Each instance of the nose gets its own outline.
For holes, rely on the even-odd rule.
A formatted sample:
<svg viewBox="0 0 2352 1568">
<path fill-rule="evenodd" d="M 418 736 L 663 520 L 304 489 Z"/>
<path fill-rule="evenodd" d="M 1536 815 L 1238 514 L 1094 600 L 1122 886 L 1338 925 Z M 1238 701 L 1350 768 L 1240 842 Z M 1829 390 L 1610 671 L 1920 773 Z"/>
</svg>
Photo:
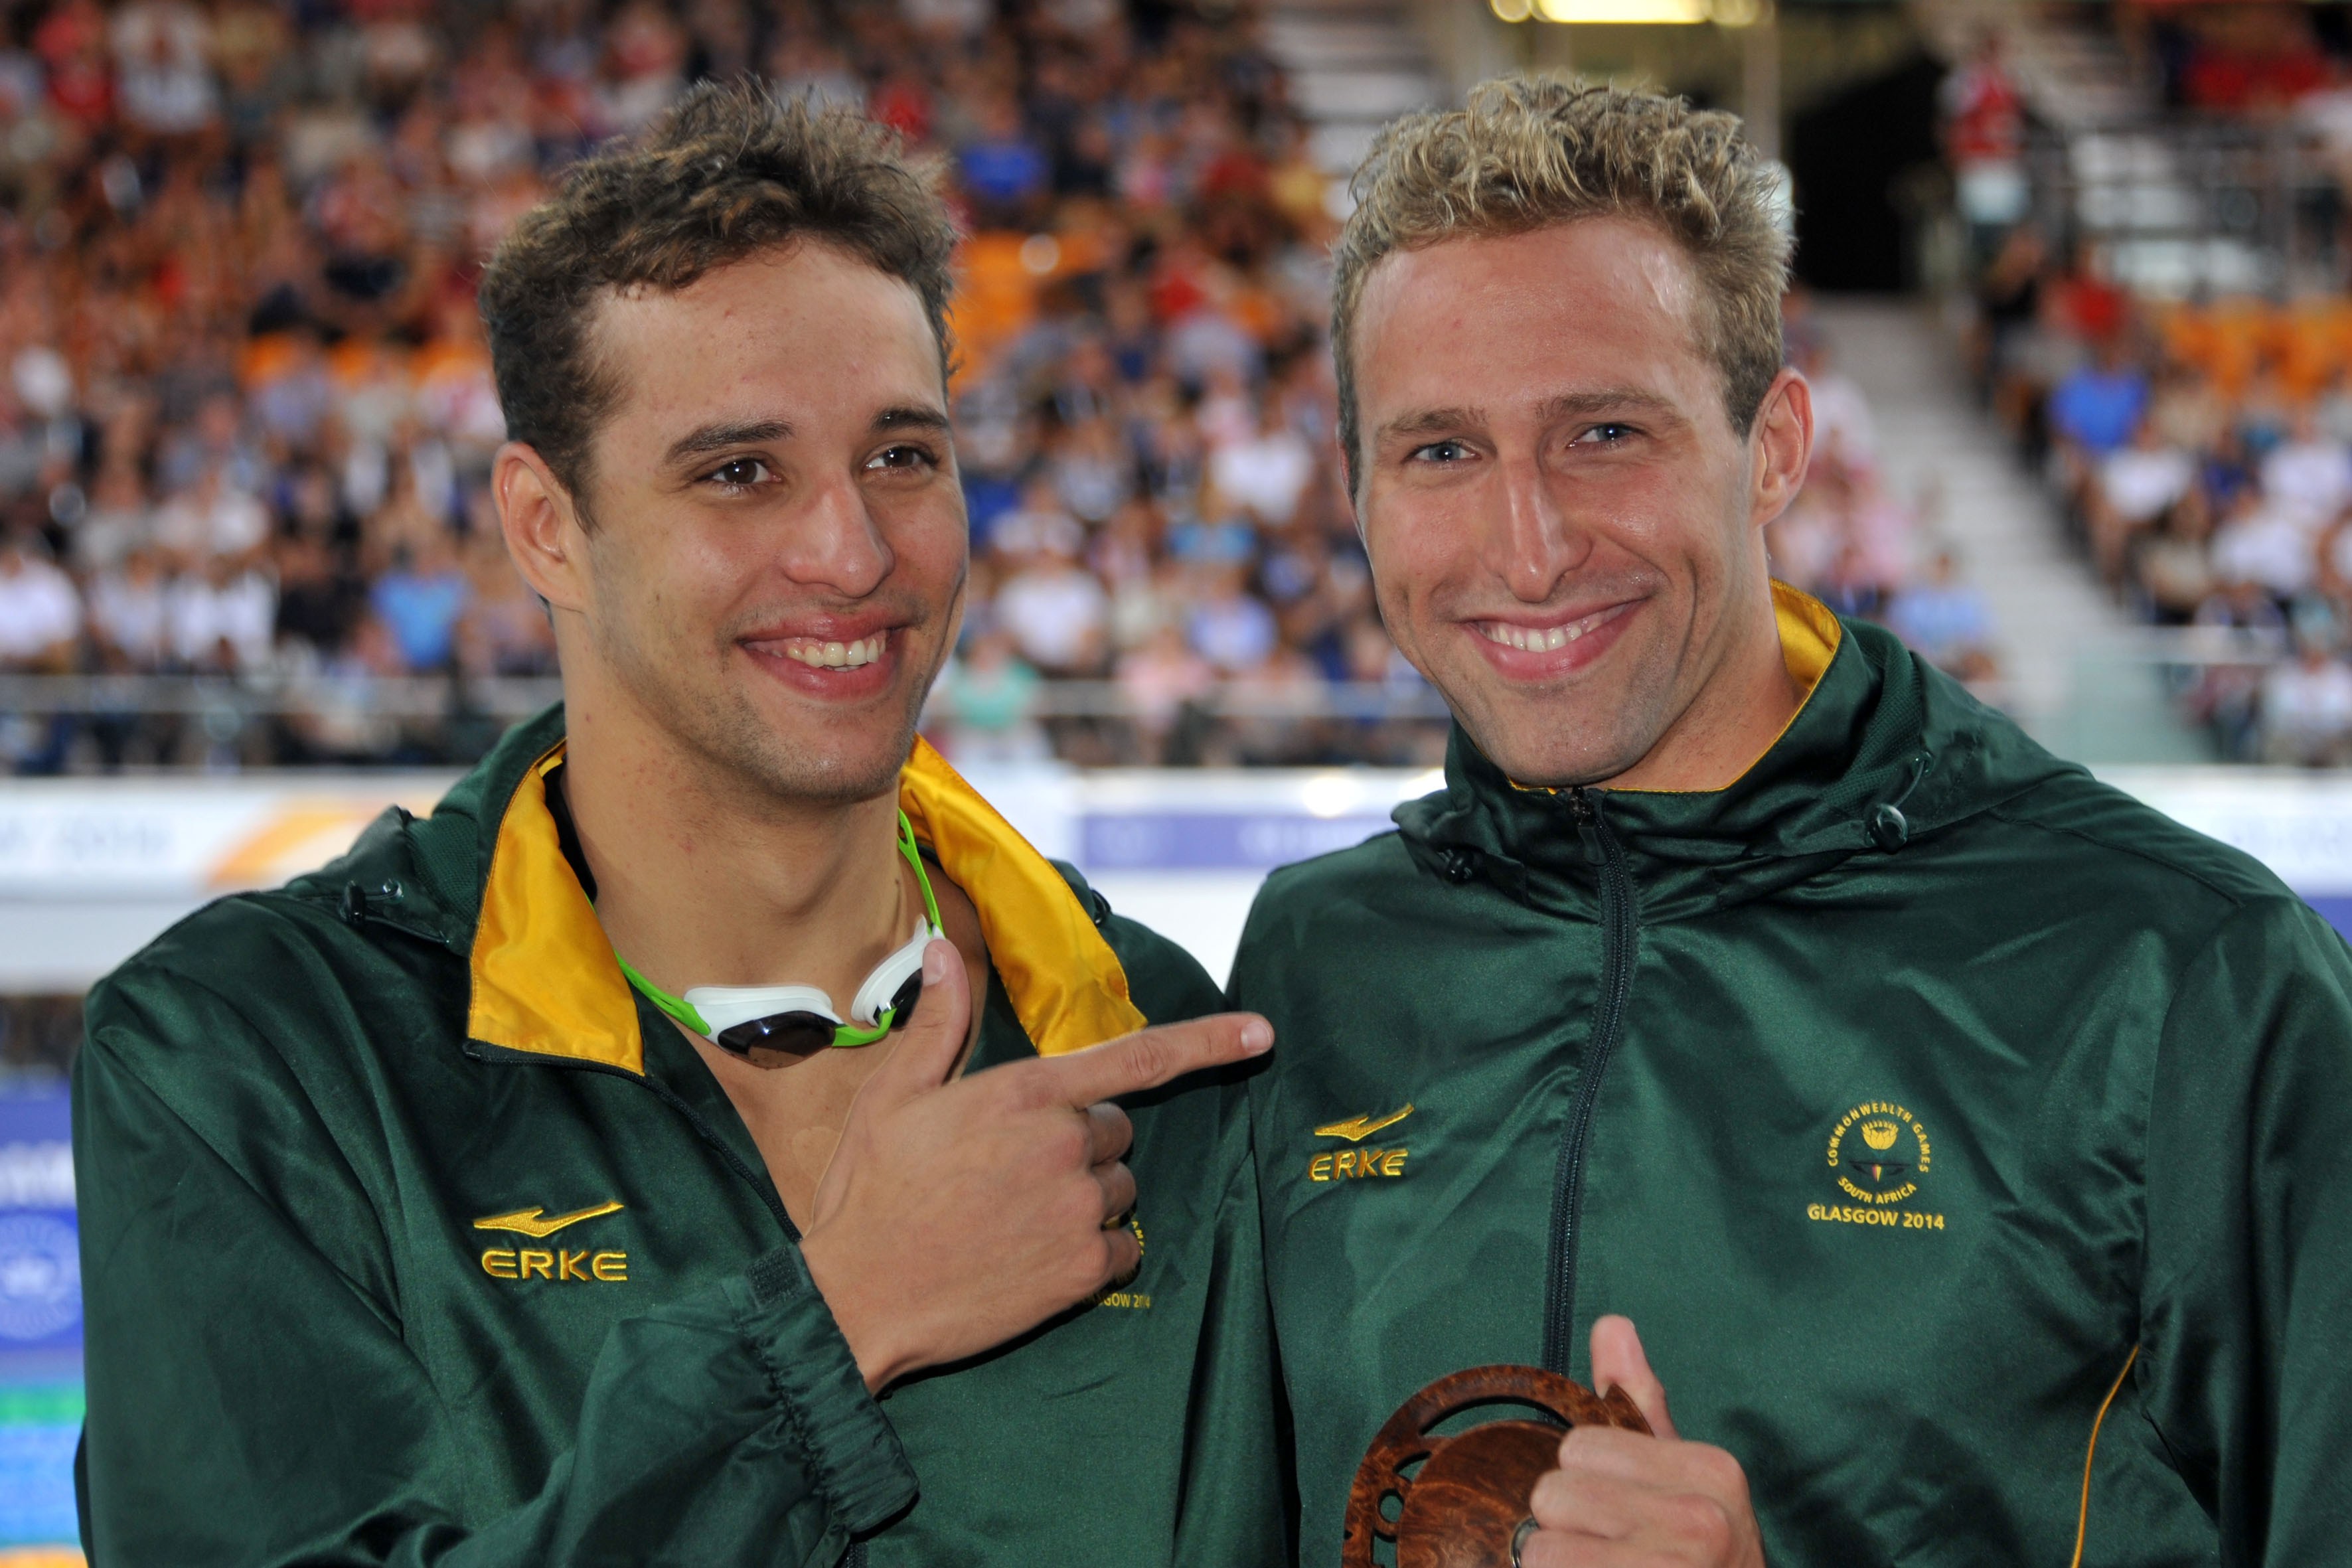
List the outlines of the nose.
<svg viewBox="0 0 2352 1568">
<path fill-rule="evenodd" d="M 1499 465 L 1505 507 L 1487 538 L 1488 565 L 1523 604 L 1541 604 L 1549 598 L 1562 578 L 1580 565 L 1591 554 L 1592 537 L 1570 519 L 1555 488 L 1555 480 L 1534 453 L 1506 456 Z"/>
<path fill-rule="evenodd" d="M 786 575 L 796 584 L 826 589 L 849 599 L 862 598 L 874 592 L 895 567 L 895 557 L 853 477 L 844 473 L 821 485 L 788 520 L 779 550 L 780 563 Z"/>
</svg>

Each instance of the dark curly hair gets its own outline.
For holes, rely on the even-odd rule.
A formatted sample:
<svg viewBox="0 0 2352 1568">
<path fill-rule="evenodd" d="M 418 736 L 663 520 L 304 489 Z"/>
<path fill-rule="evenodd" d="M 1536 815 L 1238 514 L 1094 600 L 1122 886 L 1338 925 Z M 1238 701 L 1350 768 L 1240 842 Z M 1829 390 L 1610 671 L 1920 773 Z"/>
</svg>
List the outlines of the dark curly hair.
<svg viewBox="0 0 2352 1568">
<path fill-rule="evenodd" d="M 557 195 L 520 219 L 488 263 L 478 292 L 509 438 L 534 447 L 584 513 L 591 441 L 622 390 L 595 354 L 591 325 L 600 299 L 636 286 L 675 292 L 716 268 L 803 239 L 829 242 L 916 289 L 939 343 L 943 375 L 949 362 L 950 258 L 958 236 L 929 167 L 908 159 L 895 132 L 852 111 L 779 99 L 754 84 L 698 84 L 637 137 L 610 145 L 570 169 Z"/>
</svg>

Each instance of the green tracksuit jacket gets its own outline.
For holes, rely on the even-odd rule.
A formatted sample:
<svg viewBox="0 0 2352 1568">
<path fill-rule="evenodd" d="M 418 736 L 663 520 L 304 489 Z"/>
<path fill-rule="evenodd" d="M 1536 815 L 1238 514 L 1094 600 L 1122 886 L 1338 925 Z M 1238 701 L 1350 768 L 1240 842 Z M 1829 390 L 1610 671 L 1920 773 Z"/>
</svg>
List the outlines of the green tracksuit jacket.
<svg viewBox="0 0 2352 1568">
<path fill-rule="evenodd" d="M 1780 589 L 1783 649 L 1810 698 L 1772 749 L 1723 792 L 1519 791 L 1457 732 L 1443 792 L 1399 808 L 1400 832 L 1275 874 L 1252 913 L 1230 989 L 1275 1021 L 1279 1049 L 1251 1096 L 1279 1357 L 1296 1426 L 1305 1563 L 1335 1563 L 1350 1476 L 1381 1422 L 1423 1384 L 1473 1363 L 1537 1363 L 1589 1381 L 1588 1330 L 1602 1312 L 1634 1320 L 1684 1436 L 1724 1446 L 1746 1466 L 1769 1558 L 1777 1564 L 2180 1564 L 2352 1562 L 2352 957 L 2337 936 L 2264 869 L 2053 759 L 1886 636 Z"/>
<path fill-rule="evenodd" d="M 623 982 L 545 802 L 562 726 L 556 710 L 515 731 L 424 821 L 388 813 L 344 859 L 281 890 L 223 900 L 173 930 L 94 991 L 74 1089 L 89 1399 L 81 1479 L 85 1538 L 97 1568 L 224 1565 L 822 1564 L 1241 1564 L 1284 1552 L 1247 1121 L 1237 1082 L 1179 1085 L 1132 1106 L 1144 1265 L 1133 1283 L 1002 1350 L 870 1396 L 798 1256 L 793 1231 L 741 1121 L 686 1040 Z M 1220 999 L 1192 960 L 1064 879 L 924 747 L 901 786 L 919 838 L 979 908 L 995 969 L 974 1068 L 1088 1044 L 1133 1023 L 1213 1011 Z"/>
</svg>

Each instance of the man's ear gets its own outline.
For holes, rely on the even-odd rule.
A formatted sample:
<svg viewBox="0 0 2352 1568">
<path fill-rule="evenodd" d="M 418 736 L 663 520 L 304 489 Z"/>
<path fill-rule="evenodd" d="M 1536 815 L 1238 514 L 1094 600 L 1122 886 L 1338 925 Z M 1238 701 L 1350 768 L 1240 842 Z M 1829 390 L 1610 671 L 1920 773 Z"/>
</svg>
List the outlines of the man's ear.
<svg viewBox="0 0 2352 1568">
<path fill-rule="evenodd" d="M 534 447 L 510 440 L 500 447 L 494 457 L 492 489 L 504 537 L 512 558 L 531 589 L 555 609 L 576 611 L 584 608 L 588 592 L 584 533 L 572 493 L 554 475 Z"/>
<path fill-rule="evenodd" d="M 1807 475 L 1814 432 L 1814 418 L 1809 385 L 1802 374 L 1792 368 L 1783 368 L 1767 391 L 1751 430 L 1751 526 L 1761 528 L 1781 514 L 1800 490 Z"/>
</svg>

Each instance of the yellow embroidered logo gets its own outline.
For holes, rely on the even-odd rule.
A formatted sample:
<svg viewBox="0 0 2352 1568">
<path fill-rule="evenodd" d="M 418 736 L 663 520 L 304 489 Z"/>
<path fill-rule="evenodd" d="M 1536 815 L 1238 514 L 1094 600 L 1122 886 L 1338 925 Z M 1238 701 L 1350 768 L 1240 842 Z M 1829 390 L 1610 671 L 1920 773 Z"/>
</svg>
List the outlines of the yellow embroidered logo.
<svg viewBox="0 0 2352 1568">
<path fill-rule="evenodd" d="M 1350 1148 L 1310 1156 L 1307 1173 L 1310 1181 L 1319 1183 L 1369 1177 L 1397 1177 L 1404 1174 L 1409 1149 Z M 1400 1123 L 1413 1113 L 1415 1106 L 1408 1102 L 1402 1109 L 1385 1116 L 1359 1115 L 1314 1128 L 1314 1137 L 1337 1137 L 1356 1145 L 1374 1133 Z"/>
<path fill-rule="evenodd" d="M 583 1221 L 622 1210 L 625 1205 L 617 1201 L 609 1201 L 552 1218 L 542 1218 L 543 1208 L 539 1206 L 475 1220 L 473 1227 L 478 1230 L 516 1232 L 539 1240 Z"/>
<path fill-rule="evenodd" d="M 1932 1146 L 1925 1127 L 1905 1106 L 1890 1101 L 1868 1101 L 1851 1108 L 1833 1123 L 1826 1147 L 1826 1165 L 1848 1204 L 1813 1203 L 1806 1210 L 1809 1220 L 1920 1230 L 1942 1230 L 1947 1226 L 1944 1215 L 1901 1206 L 1918 1194 L 1932 1168 Z"/>
<path fill-rule="evenodd" d="M 1359 1115 L 1346 1120 L 1319 1126 L 1314 1130 L 1314 1137 L 1340 1137 L 1351 1142 L 1360 1142 L 1368 1136 L 1400 1122 L 1413 1113 L 1415 1107 L 1409 1102 L 1401 1110 L 1389 1115 L 1376 1119 L 1367 1115 Z"/>
<path fill-rule="evenodd" d="M 494 1279 L 509 1280 L 548 1279 L 551 1281 L 627 1282 L 628 1256 L 625 1251 L 584 1249 L 491 1248 L 482 1251 L 479 1261 L 485 1273 Z M 625 1205 L 615 1199 L 549 1218 L 541 1205 L 477 1219 L 472 1226 L 477 1230 L 511 1232 L 540 1240 L 575 1225 L 621 1211 Z"/>
</svg>

